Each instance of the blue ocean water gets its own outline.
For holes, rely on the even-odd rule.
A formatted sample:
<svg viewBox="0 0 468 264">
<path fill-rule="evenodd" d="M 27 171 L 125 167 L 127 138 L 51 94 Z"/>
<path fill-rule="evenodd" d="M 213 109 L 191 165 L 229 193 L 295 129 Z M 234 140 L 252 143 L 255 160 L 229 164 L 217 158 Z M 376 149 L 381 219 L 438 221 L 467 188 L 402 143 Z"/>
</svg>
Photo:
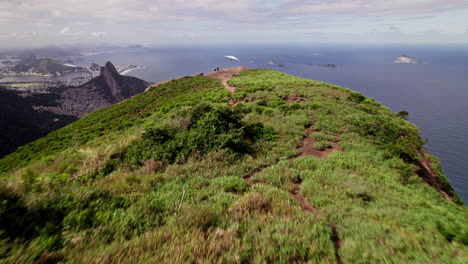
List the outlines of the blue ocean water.
<svg viewBox="0 0 468 264">
<path fill-rule="evenodd" d="M 252 68 L 270 68 L 293 75 L 332 83 L 358 91 L 377 100 L 387 106 L 394 112 L 405 110 L 410 112 L 410 121 L 418 125 L 424 138 L 428 139 L 427 150 L 438 157 L 446 174 L 456 191 L 464 201 L 468 203 L 468 46 L 455 45 L 437 46 L 406 45 L 401 46 L 323 45 L 295 45 L 284 46 L 276 45 L 232 45 L 214 46 L 156 48 L 145 51 L 104 54 L 87 57 L 79 64 L 88 65 L 93 62 L 103 65 L 108 59 L 117 65 L 141 65 L 147 68 L 133 71 L 127 74 L 152 82 L 174 78 L 201 72 L 208 72 L 217 67 L 223 68 L 243 65 Z M 393 62 L 399 55 L 408 55 L 423 63 L 415 64 L 397 64 Z M 239 58 L 240 62 L 225 60 L 224 55 L 233 55 Z M 312 66 L 306 64 L 336 64 L 336 68 Z M 275 65 L 266 64 L 270 61 Z"/>
</svg>

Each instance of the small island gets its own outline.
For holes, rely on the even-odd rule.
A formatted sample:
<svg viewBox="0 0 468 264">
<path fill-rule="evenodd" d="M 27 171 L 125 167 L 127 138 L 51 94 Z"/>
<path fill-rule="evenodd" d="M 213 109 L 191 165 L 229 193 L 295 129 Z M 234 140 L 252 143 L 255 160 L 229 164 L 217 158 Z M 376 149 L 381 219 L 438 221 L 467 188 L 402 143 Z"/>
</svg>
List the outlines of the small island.
<svg viewBox="0 0 468 264">
<path fill-rule="evenodd" d="M 333 68 L 333 69 L 337 67 L 335 64 L 305 64 L 308 66 L 313 66 L 327 68 Z"/>
<path fill-rule="evenodd" d="M 397 57 L 395 61 L 394 61 L 395 63 L 406 64 L 415 64 L 419 62 L 414 59 L 406 55 L 402 55 L 398 57 Z"/>
</svg>

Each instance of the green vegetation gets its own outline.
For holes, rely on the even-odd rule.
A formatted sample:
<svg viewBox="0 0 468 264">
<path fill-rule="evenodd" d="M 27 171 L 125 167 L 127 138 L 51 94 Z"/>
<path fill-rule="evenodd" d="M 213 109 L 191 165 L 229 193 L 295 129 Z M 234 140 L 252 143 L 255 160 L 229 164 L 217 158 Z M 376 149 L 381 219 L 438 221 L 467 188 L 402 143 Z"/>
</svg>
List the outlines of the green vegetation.
<svg viewBox="0 0 468 264">
<path fill-rule="evenodd" d="M 2 85 L 6 87 L 17 88 L 27 88 L 36 87 L 40 87 L 45 86 L 41 83 L 37 82 L 38 83 L 32 82 L 26 82 L 24 83 L 3 83 Z"/>
<path fill-rule="evenodd" d="M 396 115 L 406 120 L 408 120 L 409 112 L 407 111 L 399 111 Z"/>
<path fill-rule="evenodd" d="M 299 78 L 268 70 L 245 71 L 228 83 L 237 88 L 232 97 L 244 102 L 228 107 L 229 93 L 216 81 L 201 76 L 184 78 L 164 84 L 119 104 L 97 111 L 76 122 L 26 146 L 0 160 L 1 181 L 0 190 L 0 260 L 6 263 L 213 263 L 337 263 L 337 254 L 343 263 L 466 263 L 468 259 L 468 212 L 465 206 L 447 200 L 434 188 L 424 183 L 416 173 L 423 142 L 416 127 L 373 100 L 350 90 L 324 83 Z M 307 128 L 310 124 L 315 132 L 310 136 L 320 143 L 337 142 L 345 151 L 333 151 L 327 159 L 298 155 Z M 291 195 L 300 186 L 299 194 L 321 214 L 314 214 L 303 209 Z M 435 158 L 430 157 L 438 178 L 451 188 Z M 339 233 L 339 253 L 332 238 L 335 228 Z M 252 187 L 243 180 L 250 176 Z"/>
<path fill-rule="evenodd" d="M 314 142 L 313 148 L 317 150 L 322 151 L 326 149 L 326 148 L 330 148 L 332 147 L 330 143 L 326 141 L 320 141 L 315 143 Z"/>
<path fill-rule="evenodd" d="M 228 92 L 222 89 L 222 86 L 217 82 L 201 77 L 186 77 L 177 81 L 159 86 L 157 90 L 135 96 L 132 100 L 99 110 L 62 129 L 53 132 L 43 138 L 19 148 L 16 152 L 0 160 L 0 172 L 7 172 L 15 168 L 26 166 L 31 162 L 60 152 L 72 146 L 79 146 L 102 136 L 108 135 L 113 133 L 118 135 L 120 131 L 124 131 L 129 128 L 142 124 L 144 119 L 152 115 L 164 114 L 175 108 L 181 108 L 205 102 L 227 102 L 227 98 Z M 200 90 L 204 90 L 201 92 L 196 92 Z"/>
<path fill-rule="evenodd" d="M 201 105 L 194 108 L 189 117 L 187 117 L 182 127 L 172 127 L 168 126 L 160 128 L 151 129 L 147 131 L 142 135 L 141 139 L 134 143 L 127 152 L 125 158 L 134 164 L 143 165 L 144 162 L 151 159 L 160 161 L 171 164 L 176 161 L 182 163 L 188 159 L 190 155 L 196 154 L 200 155 L 224 149 L 229 151 L 232 155 L 243 154 L 249 152 L 249 141 L 256 141 L 263 138 L 270 139 L 274 139 L 274 130 L 270 127 L 266 127 L 261 123 L 247 125 L 243 124 L 241 120 L 243 116 L 242 112 L 238 107 L 233 110 L 227 107 L 216 109 L 208 105 Z"/>
<path fill-rule="evenodd" d="M 337 142 L 338 140 L 339 139 L 335 136 L 331 134 L 326 134 L 322 132 L 318 132 L 311 134 L 311 138 L 317 141 L 324 141 Z"/>
</svg>

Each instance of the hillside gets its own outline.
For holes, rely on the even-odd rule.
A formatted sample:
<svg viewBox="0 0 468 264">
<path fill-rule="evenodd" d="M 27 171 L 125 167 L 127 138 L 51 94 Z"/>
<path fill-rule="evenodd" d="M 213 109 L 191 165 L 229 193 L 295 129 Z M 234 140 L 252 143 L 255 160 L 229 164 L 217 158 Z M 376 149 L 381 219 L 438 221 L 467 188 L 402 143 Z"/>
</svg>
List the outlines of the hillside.
<svg viewBox="0 0 468 264">
<path fill-rule="evenodd" d="M 0 160 L 2 207 L 0 211 L 1 243 L 0 258 L 9 263 L 262 263 L 466 263 L 468 259 L 468 212 L 445 178 L 436 158 L 425 153 L 418 128 L 375 101 L 351 90 L 320 82 L 298 78 L 270 70 L 248 70 L 239 68 L 165 82 L 118 104 L 99 110 L 26 146 Z"/>
<path fill-rule="evenodd" d="M 111 62 L 107 62 L 103 68 L 101 66 L 100 75 L 92 79 L 86 83 L 76 87 L 71 87 L 59 88 L 57 92 L 61 97 L 57 101 L 58 105 L 51 107 L 44 107 L 44 109 L 58 114 L 63 114 L 75 116 L 80 118 L 92 112 L 102 108 L 121 101 L 135 95 L 143 92 L 150 84 L 145 81 L 135 77 L 120 75 Z"/>
<path fill-rule="evenodd" d="M 8 70 L 18 74 L 23 73 L 36 73 L 44 75 L 50 74 L 51 75 L 58 76 L 69 73 L 87 72 L 88 70 L 84 68 L 80 67 L 74 67 L 66 65 L 59 61 L 54 60 L 49 58 L 44 58 L 38 59 L 32 54 L 22 60 L 17 64 Z"/>
<path fill-rule="evenodd" d="M 39 94 L 34 97 L 23 97 L 18 93 L 0 86 L 0 146 L 3 146 L 0 150 L 0 158 L 7 154 L 15 151 L 17 147 L 47 135 L 51 131 L 58 129 L 78 119 L 78 117 L 56 114 L 46 111 L 39 111 L 33 108 L 37 101 L 47 101 L 49 105 L 53 105 L 53 103 L 56 98 L 53 94 Z"/>
<path fill-rule="evenodd" d="M 48 89 L 46 93 L 33 93 L 8 90 L 0 86 L 0 135 L 1 133 L 0 141 L 2 148 L 0 151 L 0 158 L 16 150 L 16 148 L 46 135 L 50 132 L 62 127 L 94 111 L 121 101 L 142 92 L 148 87 L 148 83 L 140 79 L 133 77 L 120 75 L 110 61 L 101 70 L 101 74 L 82 85 L 78 86 L 56 87 Z"/>
</svg>

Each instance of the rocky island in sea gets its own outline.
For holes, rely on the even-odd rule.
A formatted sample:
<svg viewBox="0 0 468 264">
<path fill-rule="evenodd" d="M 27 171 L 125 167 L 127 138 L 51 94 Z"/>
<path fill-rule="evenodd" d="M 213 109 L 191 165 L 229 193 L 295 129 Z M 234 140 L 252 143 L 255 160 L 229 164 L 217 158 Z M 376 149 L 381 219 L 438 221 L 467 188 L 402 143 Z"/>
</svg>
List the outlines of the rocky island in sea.
<svg viewBox="0 0 468 264">
<path fill-rule="evenodd" d="M 396 63 L 405 64 L 416 64 L 419 62 L 415 60 L 416 59 L 410 57 L 406 55 L 402 55 L 398 57 L 397 57 L 394 62 Z"/>
</svg>

